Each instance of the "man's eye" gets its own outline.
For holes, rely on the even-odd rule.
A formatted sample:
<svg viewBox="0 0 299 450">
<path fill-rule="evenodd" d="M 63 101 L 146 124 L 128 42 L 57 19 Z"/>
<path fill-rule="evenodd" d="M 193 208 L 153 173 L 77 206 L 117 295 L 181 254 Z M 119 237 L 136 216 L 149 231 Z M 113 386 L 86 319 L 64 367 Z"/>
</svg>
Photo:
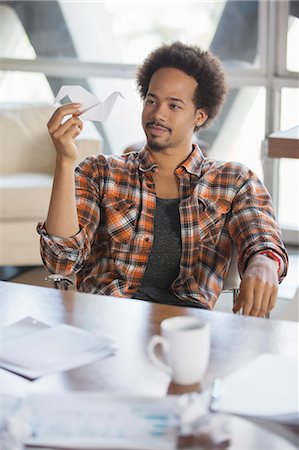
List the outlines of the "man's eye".
<svg viewBox="0 0 299 450">
<path fill-rule="evenodd" d="M 170 108 L 174 110 L 178 110 L 182 108 L 181 107 L 175 104 L 170 104 Z"/>
<path fill-rule="evenodd" d="M 154 101 L 150 99 L 146 99 L 146 102 L 144 103 L 149 104 L 154 104 Z"/>
</svg>

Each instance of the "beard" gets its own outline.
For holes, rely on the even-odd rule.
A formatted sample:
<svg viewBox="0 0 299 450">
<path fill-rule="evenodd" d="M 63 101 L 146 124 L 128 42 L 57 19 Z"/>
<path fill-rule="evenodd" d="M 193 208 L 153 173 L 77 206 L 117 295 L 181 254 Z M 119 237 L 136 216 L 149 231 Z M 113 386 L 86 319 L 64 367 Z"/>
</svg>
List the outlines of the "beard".
<svg viewBox="0 0 299 450">
<path fill-rule="evenodd" d="M 152 137 L 145 132 L 147 140 L 147 145 L 152 151 L 156 152 L 160 152 L 172 146 L 168 139 L 164 141 L 163 140 L 163 139 L 159 141 L 159 137 Z M 151 125 L 157 125 L 162 127 L 166 129 L 171 135 L 171 129 L 165 126 L 157 121 L 151 121 L 146 124 L 146 128 L 147 127 Z"/>
<path fill-rule="evenodd" d="M 171 147 L 171 145 L 169 143 L 165 142 L 158 142 L 152 139 L 149 139 L 147 136 L 147 145 L 151 151 L 152 150 L 154 152 L 160 152 L 167 148 Z"/>
</svg>

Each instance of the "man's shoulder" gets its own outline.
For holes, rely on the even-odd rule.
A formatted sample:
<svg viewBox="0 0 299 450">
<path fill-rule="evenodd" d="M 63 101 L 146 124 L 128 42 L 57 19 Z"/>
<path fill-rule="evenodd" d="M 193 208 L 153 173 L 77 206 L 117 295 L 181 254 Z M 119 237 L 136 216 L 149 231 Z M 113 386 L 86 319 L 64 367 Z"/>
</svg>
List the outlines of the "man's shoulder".
<svg viewBox="0 0 299 450">
<path fill-rule="evenodd" d="M 138 164 L 138 153 L 134 152 L 135 153 L 131 153 L 123 155 L 109 155 L 101 154 L 90 156 L 85 159 L 79 164 L 79 168 L 84 172 L 89 171 L 87 172 L 94 171 L 100 171 L 112 169 L 116 168 L 125 169 L 126 165 L 127 167 Z"/>
<path fill-rule="evenodd" d="M 256 175 L 246 166 L 242 163 L 235 161 L 224 161 L 206 157 L 203 161 L 202 166 L 202 174 L 210 174 L 213 172 L 219 175 L 229 175 L 233 176 L 249 178 Z"/>
</svg>

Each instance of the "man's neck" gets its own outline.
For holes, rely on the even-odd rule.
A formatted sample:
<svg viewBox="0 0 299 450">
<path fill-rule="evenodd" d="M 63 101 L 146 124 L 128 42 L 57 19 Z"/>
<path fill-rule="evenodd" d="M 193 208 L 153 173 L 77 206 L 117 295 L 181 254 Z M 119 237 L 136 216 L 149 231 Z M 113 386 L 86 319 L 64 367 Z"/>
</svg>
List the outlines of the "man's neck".
<svg viewBox="0 0 299 450">
<path fill-rule="evenodd" d="M 192 144 L 187 149 L 181 150 L 174 148 L 168 148 L 158 152 L 152 150 L 147 146 L 148 149 L 159 168 L 159 172 L 173 173 L 178 166 L 184 161 L 188 158 L 192 151 Z"/>
</svg>

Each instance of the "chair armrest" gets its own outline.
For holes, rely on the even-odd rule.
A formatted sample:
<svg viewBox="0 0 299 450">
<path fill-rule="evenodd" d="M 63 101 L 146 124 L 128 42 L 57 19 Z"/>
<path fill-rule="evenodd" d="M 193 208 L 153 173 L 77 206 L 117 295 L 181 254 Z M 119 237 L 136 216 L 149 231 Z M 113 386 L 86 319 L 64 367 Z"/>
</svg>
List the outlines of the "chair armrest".
<svg viewBox="0 0 299 450">
<path fill-rule="evenodd" d="M 74 286 L 74 284 L 73 280 L 69 277 L 59 274 L 51 274 L 45 278 L 45 280 L 50 282 L 55 289 L 66 290 L 68 290 L 69 286 Z"/>
</svg>

